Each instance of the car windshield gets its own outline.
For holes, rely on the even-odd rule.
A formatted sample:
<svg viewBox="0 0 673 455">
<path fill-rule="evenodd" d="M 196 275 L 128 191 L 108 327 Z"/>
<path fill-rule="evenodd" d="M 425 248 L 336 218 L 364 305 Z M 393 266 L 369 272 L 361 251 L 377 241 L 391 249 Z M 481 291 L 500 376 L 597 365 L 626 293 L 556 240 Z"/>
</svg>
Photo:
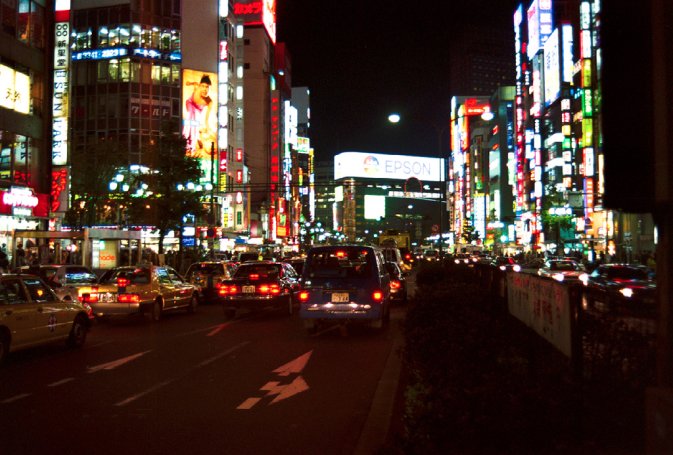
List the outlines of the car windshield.
<svg viewBox="0 0 673 455">
<path fill-rule="evenodd" d="M 234 278 L 263 279 L 277 279 L 280 275 L 281 264 L 241 264 L 234 274 Z"/>
<path fill-rule="evenodd" d="M 99 282 L 102 284 L 116 284 L 119 278 L 125 278 L 129 280 L 131 285 L 140 284 L 148 284 L 150 281 L 150 270 L 147 268 L 141 268 L 124 267 L 109 270 L 102 276 Z"/>
<path fill-rule="evenodd" d="M 94 284 L 98 282 L 98 278 L 95 274 L 88 270 L 84 268 L 70 268 L 66 270 L 65 277 L 65 284 Z"/>
<path fill-rule="evenodd" d="M 359 248 L 350 248 L 348 249 L 333 249 L 319 250 L 311 253 L 307 261 L 306 270 L 310 278 L 342 278 L 351 277 L 364 278 L 373 275 L 372 264 L 373 258 L 370 250 Z"/>
<path fill-rule="evenodd" d="M 615 280 L 648 280 L 649 278 L 647 271 L 645 269 L 626 267 L 613 267 L 608 269 L 607 274 L 608 279 Z"/>
</svg>

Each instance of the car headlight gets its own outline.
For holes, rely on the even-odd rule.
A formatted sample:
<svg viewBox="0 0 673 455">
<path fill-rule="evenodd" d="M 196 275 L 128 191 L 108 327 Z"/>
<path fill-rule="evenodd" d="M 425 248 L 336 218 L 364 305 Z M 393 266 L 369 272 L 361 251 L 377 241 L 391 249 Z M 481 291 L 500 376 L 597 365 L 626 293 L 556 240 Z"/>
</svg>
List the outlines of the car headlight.
<svg viewBox="0 0 673 455">
<path fill-rule="evenodd" d="M 513 270 L 516 272 L 520 272 L 521 270 L 521 266 L 517 264 L 513 266 Z"/>
<path fill-rule="evenodd" d="M 588 283 L 589 276 L 587 273 L 583 273 L 579 275 L 578 279 L 586 286 Z"/>
<path fill-rule="evenodd" d="M 499 265 L 499 269 L 502 271 L 505 271 L 506 270 L 506 266 L 502 265 L 500 267 Z"/>
<path fill-rule="evenodd" d="M 633 289 L 631 288 L 623 288 L 618 291 L 625 297 L 630 298 L 633 296 Z"/>
<path fill-rule="evenodd" d="M 552 278 L 557 281 L 562 282 L 564 281 L 565 276 L 561 273 L 556 273 L 552 275 Z"/>
</svg>

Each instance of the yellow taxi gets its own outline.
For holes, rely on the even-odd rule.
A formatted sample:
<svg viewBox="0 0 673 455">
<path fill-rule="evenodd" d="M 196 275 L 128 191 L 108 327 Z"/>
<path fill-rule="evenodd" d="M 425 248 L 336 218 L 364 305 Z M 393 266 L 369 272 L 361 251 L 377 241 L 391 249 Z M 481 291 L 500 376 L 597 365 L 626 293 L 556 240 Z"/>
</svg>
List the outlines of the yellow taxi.
<svg viewBox="0 0 673 455">
<path fill-rule="evenodd" d="M 135 267 L 131 266 L 116 267 L 105 272 L 101 277 L 97 286 L 92 287 L 91 292 L 82 294 L 83 303 L 90 304 L 95 317 L 102 317 L 148 313 L 154 322 L 160 320 L 163 313 L 169 311 L 183 309 L 191 313 L 195 311 L 198 304 L 199 287 L 189 282 L 169 266 L 157 266 L 149 264 Z"/>
<path fill-rule="evenodd" d="M 0 363 L 11 352 L 52 342 L 65 340 L 69 347 L 80 347 L 84 344 L 91 323 L 85 307 L 77 301 L 62 301 L 42 279 L 34 275 L 18 274 L 0 275 Z"/>
</svg>

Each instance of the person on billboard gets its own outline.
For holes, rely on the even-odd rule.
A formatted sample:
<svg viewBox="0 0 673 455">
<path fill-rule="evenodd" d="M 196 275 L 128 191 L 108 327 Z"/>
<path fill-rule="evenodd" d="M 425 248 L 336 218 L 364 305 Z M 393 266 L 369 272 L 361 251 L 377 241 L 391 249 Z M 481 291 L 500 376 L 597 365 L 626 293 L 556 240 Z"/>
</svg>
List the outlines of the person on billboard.
<svg viewBox="0 0 673 455">
<path fill-rule="evenodd" d="M 188 156 L 200 158 L 205 158 L 210 157 L 211 151 L 211 144 L 215 142 L 216 133 L 211 127 L 213 111 L 213 100 L 208 93 L 212 84 L 209 76 L 204 74 L 201 78 L 199 82 L 187 82 L 186 86 L 194 86 L 192 94 L 186 101 L 186 115 L 183 134 L 187 140 L 187 152 Z"/>
</svg>

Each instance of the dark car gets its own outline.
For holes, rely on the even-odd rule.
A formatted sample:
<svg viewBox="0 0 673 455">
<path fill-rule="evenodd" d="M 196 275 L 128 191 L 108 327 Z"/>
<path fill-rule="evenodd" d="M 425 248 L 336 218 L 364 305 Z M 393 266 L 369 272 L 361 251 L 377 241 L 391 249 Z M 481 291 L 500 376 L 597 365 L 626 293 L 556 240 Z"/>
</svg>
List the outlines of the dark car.
<svg viewBox="0 0 673 455">
<path fill-rule="evenodd" d="M 294 257 L 292 258 L 287 258 L 282 261 L 289 264 L 296 270 L 298 276 L 301 276 L 306 259 L 302 257 Z"/>
<path fill-rule="evenodd" d="M 390 275 L 390 289 L 391 301 L 404 303 L 408 302 L 407 279 L 406 281 L 407 273 L 402 271 L 400 267 L 395 263 L 386 261 L 385 266 Z"/>
<path fill-rule="evenodd" d="M 381 249 L 377 247 L 356 245 L 339 245 L 337 246 L 316 246 L 309 250 L 302 276 L 302 289 L 300 293 L 300 316 L 304 321 L 304 325 L 309 332 L 315 331 L 321 323 L 335 322 L 339 323 L 358 322 L 366 323 L 377 329 L 384 328 L 390 316 L 390 275 L 384 266 L 385 262 Z"/>
<path fill-rule="evenodd" d="M 230 279 L 221 280 L 219 284 L 219 293 L 227 319 L 235 317 L 237 310 L 244 308 L 254 310 L 268 307 L 281 310 L 289 315 L 293 314 L 295 294 L 299 291 L 299 277 L 293 267 L 289 264 L 281 262 L 266 261 L 242 262 Z"/>
<path fill-rule="evenodd" d="M 631 310 L 652 311 L 656 308 L 656 278 L 653 270 L 645 266 L 628 264 L 613 264 L 601 264 L 589 274 L 580 277 L 585 286 L 584 295 L 588 307 L 605 310 L 627 309 Z"/>
<path fill-rule="evenodd" d="M 199 297 L 200 303 L 212 303 L 220 300 L 218 284 L 224 279 L 230 279 L 233 273 L 235 268 L 233 264 L 225 261 L 204 261 L 191 264 L 185 275 L 186 280 L 198 287 L 199 293 Z"/>
</svg>

